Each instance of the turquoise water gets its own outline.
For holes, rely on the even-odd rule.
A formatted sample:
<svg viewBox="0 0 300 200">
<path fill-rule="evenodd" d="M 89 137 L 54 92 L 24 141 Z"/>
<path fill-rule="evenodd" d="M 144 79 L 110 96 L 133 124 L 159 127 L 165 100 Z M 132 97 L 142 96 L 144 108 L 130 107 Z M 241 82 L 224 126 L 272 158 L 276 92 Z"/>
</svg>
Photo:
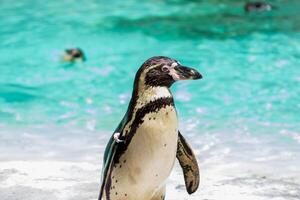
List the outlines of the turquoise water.
<svg viewBox="0 0 300 200">
<path fill-rule="evenodd" d="M 300 24 L 299 1 L 272 1 L 280 8 L 268 13 L 244 14 L 242 1 L 150 1 L 146 3 L 135 1 L 93 1 L 82 4 L 77 1 L 54 1 L 42 2 L 31 0 L 16 2 L 5 0 L 0 4 L 0 120 L 0 124 L 3 129 L 10 127 L 51 126 L 70 125 L 78 127 L 85 127 L 90 130 L 113 131 L 126 110 L 132 88 L 134 74 L 140 65 L 148 58 L 155 55 L 163 55 L 177 59 L 183 64 L 197 68 L 204 76 L 204 80 L 178 83 L 172 87 L 181 122 L 189 121 L 201 130 L 196 134 L 213 131 L 230 133 L 238 130 L 252 134 L 270 134 L 288 141 L 294 141 L 290 135 L 299 136 L 300 128 Z M 81 47 L 86 54 L 87 61 L 83 63 L 66 64 L 60 61 L 63 50 L 70 47 Z"/>
<path fill-rule="evenodd" d="M 243 8 L 244 1 L 232 0 L 189 1 L 185 0 L 117 1 L 47 1 L 28 0 L 20 1 L 1 0 L 0 5 L 0 193 L 3 200 L 21 199 L 28 200 L 68 200 L 97 199 L 103 152 L 108 139 L 126 111 L 132 89 L 133 79 L 136 71 L 145 60 L 155 55 L 169 56 L 178 60 L 183 64 L 198 69 L 205 78 L 201 80 L 176 83 L 172 87 L 180 122 L 180 130 L 192 146 L 199 162 L 202 176 L 200 188 L 196 194 L 188 196 L 184 189 L 181 169 L 176 165 L 168 182 L 167 195 L 168 200 L 183 199 L 229 199 L 233 200 L 248 199 L 266 200 L 273 199 L 300 200 L 300 194 L 300 8 L 300 0 L 279 0 L 269 1 L 279 8 L 267 13 L 244 13 Z M 86 53 L 87 61 L 80 63 L 65 63 L 60 61 L 65 48 L 80 47 Z"/>
</svg>

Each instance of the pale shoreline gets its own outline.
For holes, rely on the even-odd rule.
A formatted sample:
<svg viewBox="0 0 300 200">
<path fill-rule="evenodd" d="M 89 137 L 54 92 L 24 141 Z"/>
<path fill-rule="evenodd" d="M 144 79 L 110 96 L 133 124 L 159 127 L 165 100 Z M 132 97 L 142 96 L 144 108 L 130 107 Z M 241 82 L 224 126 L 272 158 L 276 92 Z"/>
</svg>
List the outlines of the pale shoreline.
<svg viewBox="0 0 300 200">
<path fill-rule="evenodd" d="M 36 200 L 40 199 L 47 200 L 53 200 L 57 199 L 64 200 L 77 200 L 84 199 L 89 200 L 96 199 L 99 189 L 100 167 L 95 164 L 84 162 L 45 161 L 44 161 L 8 161 L 4 162 L 0 162 L 0 191 L 2 200 L 15 200 L 19 199 L 26 200 Z M 199 190 L 192 195 L 188 195 L 185 190 L 181 169 L 176 165 L 168 181 L 167 188 L 167 195 L 166 199 L 170 200 L 187 199 L 193 200 L 200 199 L 212 199 L 216 200 L 223 199 L 239 200 L 242 199 L 251 200 L 255 199 L 260 200 L 266 200 L 272 197 L 276 199 L 299 199 L 300 193 L 300 183 L 290 178 L 276 178 L 264 176 L 261 174 L 241 174 L 236 177 L 224 174 L 226 170 L 230 171 L 239 166 L 231 166 L 231 165 L 202 170 L 201 184 Z"/>
<path fill-rule="evenodd" d="M 32 128 L 25 130 L 10 130 L 4 129 L 0 130 L 0 188 L 1 200 L 83 200 L 96 200 L 99 190 L 102 163 L 102 155 L 110 133 L 98 133 L 75 129 L 52 128 L 51 135 L 40 134 L 45 128 Z M 182 132 L 193 147 L 200 165 L 201 181 L 198 191 L 190 196 L 185 190 L 182 172 L 177 162 L 167 183 L 167 189 L 166 200 L 267 200 L 271 199 L 280 200 L 300 200 L 300 171 L 299 167 L 300 159 L 299 143 L 288 146 L 269 146 L 271 138 L 256 137 L 249 135 L 232 135 L 228 138 L 225 133 L 219 134 L 206 134 L 198 135 L 186 130 Z M 183 133 L 190 132 L 190 134 Z"/>
</svg>

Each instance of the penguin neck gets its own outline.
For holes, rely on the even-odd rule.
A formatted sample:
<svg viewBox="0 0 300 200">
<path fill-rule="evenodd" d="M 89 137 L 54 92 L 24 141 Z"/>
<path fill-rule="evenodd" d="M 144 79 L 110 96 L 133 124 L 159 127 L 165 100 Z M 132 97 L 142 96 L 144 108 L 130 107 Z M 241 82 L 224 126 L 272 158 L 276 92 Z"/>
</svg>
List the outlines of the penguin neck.
<svg viewBox="0 0 300 200">
<path fill-rule="evenodd" d="M 134 89 L 134 91 L 132 95 L 131 103 L 133 103 L 136 110 L 148 104 L 149 103 L 159 99 L 166 98 L 173 98 L 169 88 L 164 86 L 150 86 L 146 85 L 142 84 L 144 85 L 139 85 L 140 87 Z"/>
</svg>

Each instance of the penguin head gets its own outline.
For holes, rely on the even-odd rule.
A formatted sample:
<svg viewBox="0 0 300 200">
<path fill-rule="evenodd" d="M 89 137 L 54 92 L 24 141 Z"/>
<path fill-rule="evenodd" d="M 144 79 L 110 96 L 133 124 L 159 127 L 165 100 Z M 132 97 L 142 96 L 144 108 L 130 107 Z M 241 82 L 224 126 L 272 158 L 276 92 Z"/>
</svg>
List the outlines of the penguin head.
<svg viewBox="0 0 300 200">
<path fill-rule="evenodd" d="M 247 12 L 257 11 L 261 12 L 262 11 L 270 11 L 272 10 L 272 6 L 270 4 L 262 2 L 251 2 L 247 3 L 244 7 L 244 10 Z"/>
<path fill-rule="evenodd" d="M 202 75 L 196 70 L 192 68 L 184 66 L 181 65 L 178 61 L 168 57 L 161 56 L 158 56 L 150 58 L 149 59 L 145 61 L 138 71 L 136 77 L 136 82 L 139 81 L 143 81 L 145 85 L 156 87 L 154 86 L 162 86 L 169 87 L 175 82 L 181 80 L 190 80 L 201 79 Z"/>
<path fill-rule="evenodd" d="M 65 51 L 65 54 L 63 58 L 64 61 L 72 62 L 77 61 L 85 61 L 85 57 L 83 51 L 79 48 L 74 48 L 70 49 L 66 49 Z"/>
</svg>

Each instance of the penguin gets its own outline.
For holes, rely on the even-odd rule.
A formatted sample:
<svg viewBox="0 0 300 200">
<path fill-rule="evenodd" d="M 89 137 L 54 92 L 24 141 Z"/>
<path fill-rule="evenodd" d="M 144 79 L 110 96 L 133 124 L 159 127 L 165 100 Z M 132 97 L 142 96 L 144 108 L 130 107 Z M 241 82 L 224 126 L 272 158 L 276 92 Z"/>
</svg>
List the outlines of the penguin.
<svg viewBox="0 0 300 200">
<path fill-rule="evenodd" d="M 102 180 L 98 200 L 161 200 L 165 198 L 166 181 L 170 174 L 176 159 L 177 158 L 182 168 L 187 192 L 191 194 L 195 192 L 199 186 L 200 178 L 198 163 L 191 147 L 184 138 L 178 129 L 178 120 L 173 97 L 170 90 L 173 83 L 180 80 L 192 80 L 201 79 L 202 75 L 193 68 L 183 66 L 176 60 L 168 57 L 160 56 L 155 56 L 145 61 L 137 72 L 134 81 L 132 96 L 127 111 L 125 115 L 111 137 L 106 147 L 104 154 L 104 162 L 102 172 Z"/>
<path fill-rule="evenodd" d="M 70 48 L 72 49 L 67 49 L 66 48 L 65 53 L 63 57 L 63 61 L 70 62 L 80 61 L 84 61 L 86 60 L 85 56 L 83 52 L 80 48 Z"/>
<path fill-rule="evenodd" d="M 245 4 L 244 9 L 246 12 L 250 12 L 259 11 L 259 12 L 266 11 L 271 11 L 273 8 L 273 6 L 267 3 L 261 2 L 249 2 Z"/>
</svg>

